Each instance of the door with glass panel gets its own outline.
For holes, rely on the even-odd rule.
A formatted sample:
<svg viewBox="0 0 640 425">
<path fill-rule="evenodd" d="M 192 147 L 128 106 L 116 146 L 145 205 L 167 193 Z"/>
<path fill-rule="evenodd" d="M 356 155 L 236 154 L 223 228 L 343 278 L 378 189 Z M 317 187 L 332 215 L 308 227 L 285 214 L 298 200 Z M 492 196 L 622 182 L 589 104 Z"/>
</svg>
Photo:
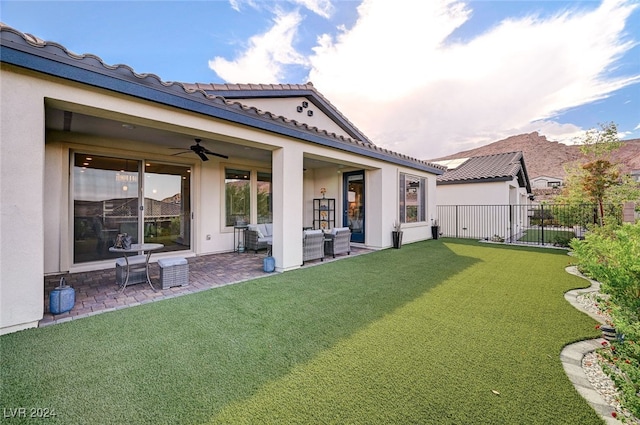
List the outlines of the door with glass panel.
<svg viewBox="0 0 640 425">
<path fill-rule="evenodd" d="M 114 258 L 119 256 L 108 251 L 118 233 L 127 233 L 133 237 L 133 243 L 152 242 L 163 243 L 165 251 L 190 249 L 191 232 L 190 171 L 189 167 L 86 154 L 74 153 L 73 160 L 72 193 L 73 199 L 73 258 L 75 264 Z"/>
<path fill-rule="evenodd" d="M 364 243 L 365 239 L 365 189 L 364 170 L 359 171 L 343 173 L 343 190 L 344 196 L 343 203 L 344 207 L 343 218 L 343 226 L 348 226 L 351 230 L 351 241 L 354 242 Z"/>
<path fill-rule="evenodd" d="M 143 236 L 144 242 L 160 243 L 164 245 L 164 251 L 190 250 L 191 228 L 190 167 L 152 162 L 146 162 L 144 170 L 144 208 L 142 209 L 144 218 Z"/>
</svg>

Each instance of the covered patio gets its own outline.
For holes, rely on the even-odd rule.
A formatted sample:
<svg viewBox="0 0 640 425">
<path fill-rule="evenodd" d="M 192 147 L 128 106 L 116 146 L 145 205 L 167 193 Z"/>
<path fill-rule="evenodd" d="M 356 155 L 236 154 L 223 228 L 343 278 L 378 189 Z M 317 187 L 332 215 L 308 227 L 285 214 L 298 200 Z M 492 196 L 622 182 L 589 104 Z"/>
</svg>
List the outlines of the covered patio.
<svg viewBox="0 0 640 425">
<path fill-rule="evenodd" d="M 48 275 L 44 279 L 44 318 L 38 323 L 41 327 L 83 318 L 93 315 L 162 300 L 271 275 L 263 270 L 264 250 L 257 253 L 251 252 L 239 253 L 233 252 L 188 258 L 189 270 L 189 285 L 164 289 L 160 289 L 159 281 L 160 275 L 157 263 L 150 263 L 150 276 L 156 290 L 155 292 L 145 283 L 130 285 L 122 294 L 116 282 L 115 268 L 85 272 Z M 49 310 L 49 294 L 60 282 L 61 276 L 75 291 L 75 305 L 69 312 L 53 315 Z M 310 267 L 371 252 L 371 250 L 358 245 L 352 245 L 351 255 L 325 256 L 324 261 L 316 260 L 306 262 L 302 267 Z"/>
</svg>

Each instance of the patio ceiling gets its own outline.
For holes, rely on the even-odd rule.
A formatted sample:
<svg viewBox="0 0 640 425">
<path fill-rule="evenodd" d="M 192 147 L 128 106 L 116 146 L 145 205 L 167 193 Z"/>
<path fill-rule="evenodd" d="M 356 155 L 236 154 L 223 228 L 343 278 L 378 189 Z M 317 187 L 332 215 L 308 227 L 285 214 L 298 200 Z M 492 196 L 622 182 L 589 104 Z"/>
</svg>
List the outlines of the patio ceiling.
<svg viewBox="0 0 640 425">
<path fill-rule="evenodd" d="M 130 140 L 157 145 L 161 145 L 167 148 L 167 154 L 173 154 L 179 151 L 172 148 L 183 148 L 187 151 L 194 142 L 194 137 L 202 138 L 202 144 L 212 151 L 229 156 L 230 160 L 238 159 L 271 163 L 271 150 L 254 147 L 248 143 L 225 141 L 218 139 L 209 138 L 201 134 L 187 134 L 164 129 L 155 128 L 124 120 L 110 119 L 62 109 L 47 105 L 45 126 L 47 130 L 72 132 L 95 137 Z M 336 166 L 335 162 L 330 162 L 315 158 L 304 158 L 304 169 L 310 169 Z M 188 156 L 189 152 L 183 155 Z"/>
</svg>

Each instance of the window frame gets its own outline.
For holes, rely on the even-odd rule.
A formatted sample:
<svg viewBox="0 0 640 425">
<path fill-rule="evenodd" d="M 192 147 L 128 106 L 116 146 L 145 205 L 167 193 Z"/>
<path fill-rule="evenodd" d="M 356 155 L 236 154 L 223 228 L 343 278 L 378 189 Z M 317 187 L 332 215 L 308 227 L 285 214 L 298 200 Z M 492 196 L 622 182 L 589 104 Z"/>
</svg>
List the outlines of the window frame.
<svg viewBox="0 0 640 425">
<path fill-rule="evenodd" d="M 232 232 L 236 223 L 228 224 L 227 215 L 227 171 L 232 170 L 243 171 L 249 173 L 249 211 L 247 216 L 245 216 L 246 224 L 256 224 L 260 219 L 258 212 L 258 201 L 259 183 L 266 181 L 259 178 L 267 174 L 271 176 L 269 183 L 269 215 L 273 221 L 273 207 L 272 203 L 273 185 L 273 175 L 272 170 L 263 168 L 234 164 L 225 164 L 221 166 L 222 180 L 221 203 L 221 226 L 223 231 Z"/>
<path fill-rule="evenodd" d="M 412 224 L 425 223 L 427 215 L 427 178 L 413 174 L 402 172 L 400 172 L 399 177 L 399 222 L 405 224 Z M 410 189 L 408 184 L 414 183 L 414 188 L 412 188 L 416 195 L 416 208 L 415 215 L 415 220 L 407 221 L 408 217 L 408 204 L 407 195 Z"/>
</svg>

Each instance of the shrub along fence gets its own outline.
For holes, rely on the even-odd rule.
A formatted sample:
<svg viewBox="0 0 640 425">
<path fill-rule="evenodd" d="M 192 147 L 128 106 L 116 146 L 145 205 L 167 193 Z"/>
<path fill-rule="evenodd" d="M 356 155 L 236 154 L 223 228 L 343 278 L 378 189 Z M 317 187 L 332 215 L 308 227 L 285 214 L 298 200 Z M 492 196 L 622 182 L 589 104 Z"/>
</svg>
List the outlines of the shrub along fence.
<svg viewBox="0 0 640 425">
<path fill-rule="evenodd" d="M 439 205 L 437 209 L 441 236 L 446 237 L 464 238 L 523 244 L 568 246 L 568 242 L 575 237 L 583 238 L 588 226 L 600 223 L 598 206 L 594 204 L 539 204 L 537 205 Z M 622 223 L 622 205 L 605 205 L 604 221 L 608 223 Z"/>
</svg>

